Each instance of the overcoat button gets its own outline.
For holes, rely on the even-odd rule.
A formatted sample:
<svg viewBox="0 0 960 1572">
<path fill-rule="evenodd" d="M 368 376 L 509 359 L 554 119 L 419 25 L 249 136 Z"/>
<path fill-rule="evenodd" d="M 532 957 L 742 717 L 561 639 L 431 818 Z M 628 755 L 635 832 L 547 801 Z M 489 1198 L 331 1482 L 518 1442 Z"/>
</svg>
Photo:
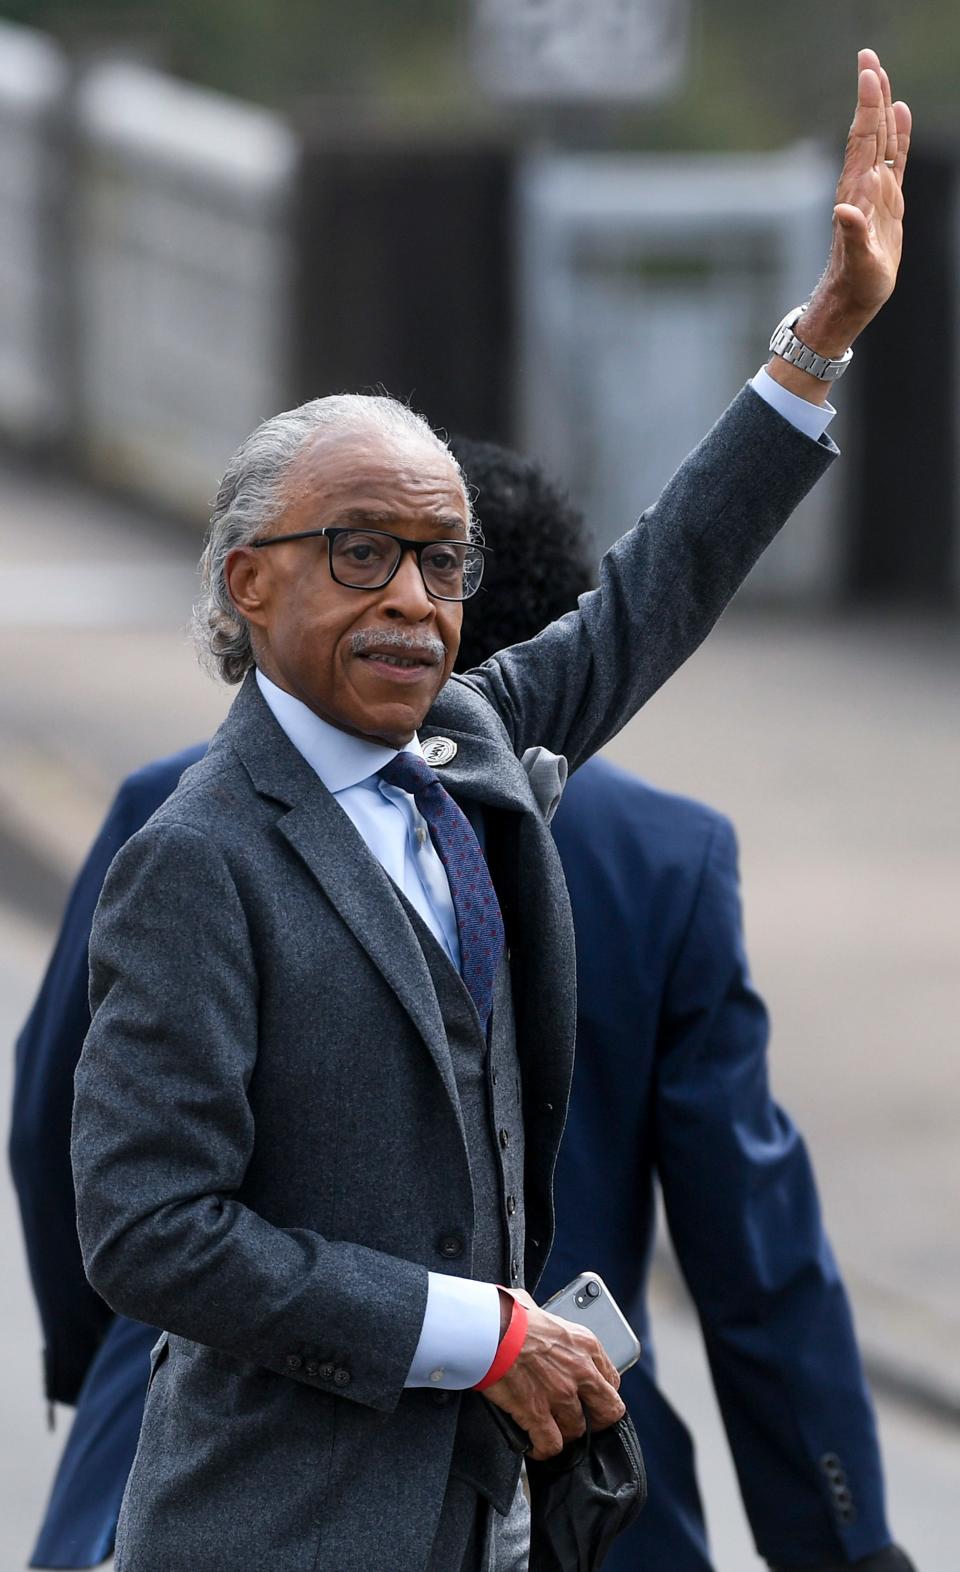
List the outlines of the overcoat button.
<svg viewBox="0 0 960 1572">
<path fill-rule="evenodd" d="M 438 1406 L 446 1405 L 451 1400 L 451 1393 L 445 1390 L 435 1390 L 430 1393 L 433 1402 Z"/>
<path fill-rule="evenodd" d="M 515 1283 L 519 1278 L 519 1266 L 517 1260 L 513 1259 L 511 1263 L 511 1278 Z"/>
<path fill-rule="evenodd" d="M 315 1376 L 320 1372 L 321 1368 L 318 1362 L 312 1359 L 307 1359 L 305 1366 L 306 1375 Z"/>
<path fill-rule="evenodd" d="M 328 1381 L 334 1378 L 334 1366 L 330 1363 L 324 1363 L 318 1367 L 318 1372 L 321 1378 Z"/>
<path fill-rule="evenodd" d="M 334 1373 L 333 1379 L 335 1384 L 339 1386 L 344 1386 L 350 1383 L 351 1377 L 349 1372 L 343 1368 L 337 1368 Z"/>
<path fill-rule="evenodd" d="M 458 1236 L 450 1234 L 442 1237 L 439 1242 L 439 1253 L 447 1259 L 455 1259 L 463 1253 L 463 1240 Z"/>
<path fill-rule="evenodd" d="M 299 1356 L 295 1354 L 289 1354 L 285 1361 L 287 1369 L 291 1371 L 299 1371 L 302 1367 L 303 1363 L 303 1359 Z"/>
<path fill-rule="evenodd" d="M 508 1216 L 513 1217 L 516 1211 L 516 1198 L 512 1195 L 507 1196 L 506 1207 Z"/>
</svg>

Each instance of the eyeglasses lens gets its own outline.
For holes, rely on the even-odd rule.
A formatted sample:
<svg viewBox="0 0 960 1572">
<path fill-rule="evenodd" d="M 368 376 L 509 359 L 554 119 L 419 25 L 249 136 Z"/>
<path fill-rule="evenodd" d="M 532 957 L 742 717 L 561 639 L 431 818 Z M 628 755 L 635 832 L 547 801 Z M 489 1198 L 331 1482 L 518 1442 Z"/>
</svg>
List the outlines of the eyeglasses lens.
<svg viewBox="0 0 960 1572">
<path fill-rule="evenodd" d="M 334 575 L 344 585 L 374 589 L 386 583 L 398 563 L 401 547 L 386 534 L 369 533 L 360 531 L 346 531 L 332 540 L 332 563 Z"/>
<path fill-rule="evenodd" d="M 387 534 L 349 529 L 332 540 L 331 564 L 334 577 L 341 583 L 351 587 L 375 589 L 385 585 L 396 568 L 403 547 Z M 420 554 L 421 571 L 428 593 L 442 599 L 460 600 L 469 598 L 479 586 L 483 570 L 483 554 L 467 543 L 443 541 L 428 544 Z"/>
</svg>

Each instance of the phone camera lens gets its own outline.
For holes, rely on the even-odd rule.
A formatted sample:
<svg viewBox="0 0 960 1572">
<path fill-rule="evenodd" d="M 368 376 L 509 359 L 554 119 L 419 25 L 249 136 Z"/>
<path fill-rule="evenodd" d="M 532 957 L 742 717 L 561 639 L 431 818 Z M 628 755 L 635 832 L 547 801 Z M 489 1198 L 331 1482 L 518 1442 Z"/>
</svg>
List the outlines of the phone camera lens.
<svg viewBox="0 0 960 1572">
<path fill-rule="evenodd" d="M 599 1297 L 601 1292 L 600 1285 L 596 1282 L 592 1280 L 585 1285 L 585 1291 L 587 1296 L 592 1299 Z"/>
</svg>

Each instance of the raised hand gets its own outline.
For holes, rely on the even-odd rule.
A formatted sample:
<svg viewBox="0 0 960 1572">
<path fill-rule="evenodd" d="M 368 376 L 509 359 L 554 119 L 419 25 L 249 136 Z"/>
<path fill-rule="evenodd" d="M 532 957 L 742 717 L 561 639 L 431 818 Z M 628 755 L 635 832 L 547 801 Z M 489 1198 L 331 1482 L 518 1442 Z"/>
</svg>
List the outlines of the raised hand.
<svg viewBox="0 0 960 1572">
<path fill-rule="evenodd" d="M 840 356 L 893 293 L 901 256 L 904 206 L 902 187 L 911 134 L 911 113 L 906 103 L 893 101 L 889 77 L 874 50 L 864 49 L 858 54 L 858 97 L 836 194 L 832 248 L 827 268 L 811 299 L 810 307 L 794 328 L 798 337 L 822 354 Z"/>
<path fill-rule="evenodd" d="M 872 49 L 859 51 L 858 99 L 836 195 L 834 241 L 827 277 L 849 298 L 851 308 L 872 316 L 888 299 L 894 288 L 901 255 L 904 206 L 902 187 L 911 134 L 911 112 L 904 102 L 893 103 L 889 77 Z"/>
</svg>

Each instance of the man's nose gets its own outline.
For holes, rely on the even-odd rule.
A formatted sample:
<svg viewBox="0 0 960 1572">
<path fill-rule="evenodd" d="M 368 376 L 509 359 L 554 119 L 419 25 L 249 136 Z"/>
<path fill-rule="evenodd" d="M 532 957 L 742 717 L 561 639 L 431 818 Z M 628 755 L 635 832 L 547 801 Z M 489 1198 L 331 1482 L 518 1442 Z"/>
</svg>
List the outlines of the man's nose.
<svg viewBox="0 0 960 1572">
<path fill-rule="evenodd" d="M 387 616 L 408 621 L 422 621 L 436 613 L 434 603 L 427 593 L 415 553 L 407 549 L 402 555 L 399 567 L 382 594 L 381 608 Z"/>
</svg>

